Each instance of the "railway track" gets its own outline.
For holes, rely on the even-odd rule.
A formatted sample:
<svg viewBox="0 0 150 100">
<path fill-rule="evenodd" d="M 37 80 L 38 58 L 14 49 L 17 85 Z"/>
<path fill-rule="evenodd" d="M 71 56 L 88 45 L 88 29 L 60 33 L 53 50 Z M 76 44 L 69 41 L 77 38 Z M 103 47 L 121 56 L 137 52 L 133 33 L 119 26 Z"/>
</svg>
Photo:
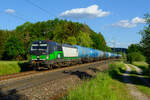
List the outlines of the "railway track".
<svg viewBox="0 0 150 100">
<path fill-rule="evenodd" d="M 65 67 L 58 69 L 58 68 L 50 70 L 40 71 L 35 71 L 35 70 L 23 72 L 13 74 L 5 75 L 1 75 L 0 78 L 0 83 L 4 81 L 6 81 L 10 79 L 10 80 L 16 78 L 18 78 L 31 75 L 36 74 L 44 73 L 51 72 L 57 70 L 55 71 L 60 70 L 67 69 L 71 68 L 75 66 L 79 66 L 84 64 L 76 64 L 78 65 L 68 66 L 70 67 Z M 89 64 L 88 62 L 87 64 Z"/>
<path fill-rule="evenodd" d="M 13 78 L 20 77 L 27 75 L 36 73 L 36 71 L 26 71 L 28 72 L 15 73 L 16 74 L 4 75 L 0 76 L 0 81 L 11 79 Z"/>
<path fill-rule="evenodd" d="M 92 67 L 96 67 L 96 66 L 108 63 L 111 61 L 115 61 L 114 60 L 111 60 L 107 61 L 102 61 L 90 63 L 85 64 L 77 65 L 72 66 L 59 69 L 50 70 L 44 71 L 39 72 L 35 71 L 26 72 L 18 74 L 15 74 L 11 76 L 11 75 L 6 76 L 2 76 L 1 78 L 0 85 L 0 89 L 4 94 L 8 94 L 13 91 L 14 91 L 14 90 L 18 92 L 21 91 L 25 90 L 25 89 L 37 86 L 41 84 L 43 84 L 49 81 L 55 80 L 56 79 L 60 79 L 68 76 L 70 74 L 65 74 L 67 73 L 79 71 L 84 71 Z"/>
</svg>

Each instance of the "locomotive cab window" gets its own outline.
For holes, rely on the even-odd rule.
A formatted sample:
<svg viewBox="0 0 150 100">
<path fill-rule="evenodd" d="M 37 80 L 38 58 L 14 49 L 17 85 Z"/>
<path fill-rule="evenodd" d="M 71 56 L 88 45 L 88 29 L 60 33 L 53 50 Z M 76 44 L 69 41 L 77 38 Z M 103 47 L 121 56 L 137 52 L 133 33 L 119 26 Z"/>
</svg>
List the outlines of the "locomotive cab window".
<svg viewBox="0 0 150 100">
<path fill-rule="evenodd" d="M 47 48 L 47 44 L 40 44 L 39 49 L 40 50 L 46 50 Z"/>
<path fill-rule="evenodd" d="M 47 44 L 32 44 L 31 50 L 47 50 Z"/>
</svg>

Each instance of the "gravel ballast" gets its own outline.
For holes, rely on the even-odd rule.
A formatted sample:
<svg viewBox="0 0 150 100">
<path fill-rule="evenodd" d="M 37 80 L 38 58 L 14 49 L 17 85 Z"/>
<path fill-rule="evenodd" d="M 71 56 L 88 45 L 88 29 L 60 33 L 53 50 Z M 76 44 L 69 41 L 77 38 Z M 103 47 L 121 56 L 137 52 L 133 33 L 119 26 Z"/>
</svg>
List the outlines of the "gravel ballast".
<svg viewBox="0 0 150 100">
<path fill-rule="evenodd" d="M 76 86 L 77 85 L 81 84 L 84 80 L 87 80 L 94 77 L 95 76 L 97 71 L 103 71 L 108 69 L 108 64 L 102 64 L 98 65 L 94 65 L 89 67 L 84 71 L 77 70 L 63 73 L 68 75 L 65 76 L 65 77 L 49 81 L 48 81 L 37 86 L 31 87 L 33 88 L 28 88 L 21 91 L 10 91 L 10 93 L 6 95 L 2 92 L 0 92 L 0 100 L 60 100 L 61 97 L 66 95 L 67 91 Z"/>
</svg>

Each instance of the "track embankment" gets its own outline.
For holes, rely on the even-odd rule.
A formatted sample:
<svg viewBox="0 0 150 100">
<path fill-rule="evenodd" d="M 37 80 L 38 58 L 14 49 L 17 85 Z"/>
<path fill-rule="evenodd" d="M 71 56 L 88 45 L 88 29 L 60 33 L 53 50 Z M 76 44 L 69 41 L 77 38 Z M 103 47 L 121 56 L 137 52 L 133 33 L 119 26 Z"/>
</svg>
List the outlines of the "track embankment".
<svg viewBox="0 0 150 100">
<path fill-rule="evenodd" d="M 75 85 L 82 82 L 82 80 L 93 78 L 97 71 L 104 71 L 108 69 L 109 68 L 108 65 L 110 61 L 98 61 L 100 62 L 95 62 L 86 64 L 78 65 L 73 66 L 60 69 L 56 69 L 51 71 L 47 71 L 34 74 L 31 74 L 23 77 L 10 79 L 6 81 L 0 82 L 0 99 L 3 100 L 3 99 L 6 100 L 11 98 L 12 99 L 27 100 L 36 99 L 41 100 L 45 99 L 49 100 L 52 99 L 59 100 L 61 96 L 65 94 L 65 90 L 66 91 Z"/>
<path fill-rule="evenodd" d="M 7 80 L 12 79 L 18 77 L 20 77 L 32 74 L 36 73 L 36 71 L 29 71 L 25 72 L 22 72 L 14 74 L 4 75 L 0 76 L 0 82 L 4 80 Z"/>
</svg>

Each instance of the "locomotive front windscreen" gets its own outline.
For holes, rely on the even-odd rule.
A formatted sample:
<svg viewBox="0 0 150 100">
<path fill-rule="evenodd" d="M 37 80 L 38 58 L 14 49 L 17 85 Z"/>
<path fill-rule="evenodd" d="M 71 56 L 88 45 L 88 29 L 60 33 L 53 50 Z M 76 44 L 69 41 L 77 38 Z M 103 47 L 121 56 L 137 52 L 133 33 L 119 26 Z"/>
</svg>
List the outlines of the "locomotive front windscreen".
<svg viewBox="0 0 150 100">
<path fill-rule="evenodd" d="M 31 51 L 38 50 L 47 50 L 47 44 L 32 44 L 31 49 Z"/>
</svg>

